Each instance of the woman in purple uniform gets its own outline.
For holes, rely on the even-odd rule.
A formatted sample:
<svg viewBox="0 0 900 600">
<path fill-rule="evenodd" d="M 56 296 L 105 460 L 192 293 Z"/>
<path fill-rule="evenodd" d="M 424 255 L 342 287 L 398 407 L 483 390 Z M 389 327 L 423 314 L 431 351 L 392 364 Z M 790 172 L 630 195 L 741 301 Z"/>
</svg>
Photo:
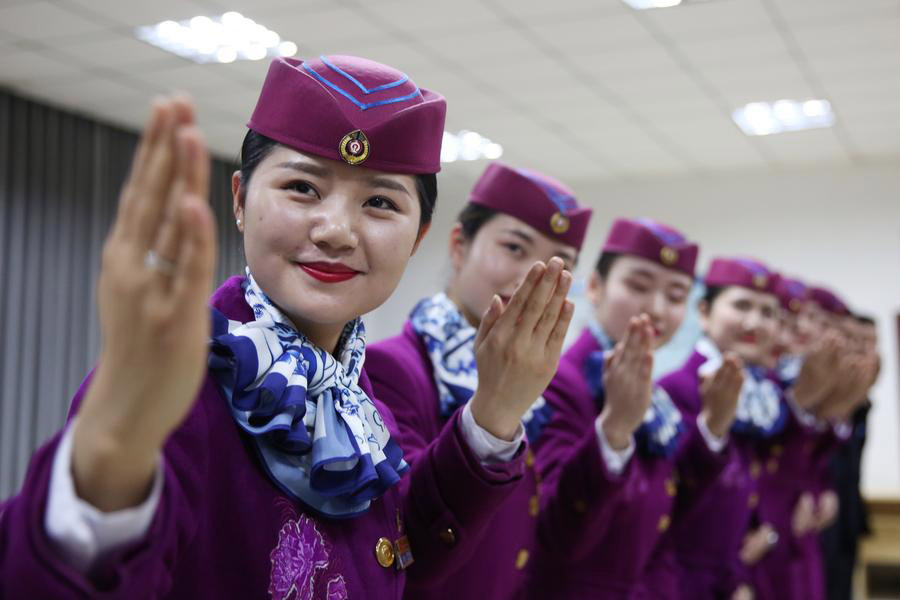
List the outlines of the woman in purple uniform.
<svg viewBox="0 0 900 600">
<path fill-rule="evenodd" d="M 828 467 L 832 456 L 847 439 L 851 430 L 845 422 L 858 404 L 863 402 L 870 382 L 868 356 L 858 355 L 841 320 L 847 312 L 844 304 L 830 292 L 821 288 L 807 288 L 795 280 L 782 280 L 777 290 L 786 321 L 794 335 L 786 338 L 789 352 L 780 358 L 776 372 L 789 408 L 788 423 L 784 430 L 765 443 L 763 459 L 767 467 L 760 479 L 760 516 L 775 527 L 778 541 L 754 568 L 758 598 L 823 599 L 827 595 L 818 535 L 836 516 L 838 505 Z M 808 391 L 812 387 L 821 390 L 812 395 Z"/>
<path fill-rule="evenodd" d="M 672 598 L 673 589 L 667 584 L 672 557 L 663 541 L 672 523 L 676 502 L 686 501 L 726 464 L 725 439 L 741 384 L 739 363 L 732 357 L 711 377 L 704 391 L 705 408 L 685 415 L 651 379 L 653 350 L 670 340 L 684 319 L 698 248 L 673 228 L 645 219 L 618 219 L 612 226 L 587 289 L 595 312 L 593 321 L 562 358 L 559 370 L 544 395 L 555 414 L 537 445 L 537 457 L 547 495 L 539 521 L 540 552 L 532 570 L 528 588 L 531 598 L 644 598 L 656 593 Z"/>
<path fill-rule="evenodd" d="M 234 215 L 244 240 L 247 274 L 229 279 L 207 302 L 212 285 L 215 246 L 213 216 L 208 205 L 208 159 L 187 99 L 158 100 L 139 146 L 104 253 L 98 295 L 103 344 L 99 365 L 75 396 L 67 427 L 34 455 L 22 492 L 5 503 L 0 520 L 0 596 L 7 598 L 260 598 L 292 599 L 401 598 L 407 578 L 440 579 L 456 556 L 469 552 L 496 505 L 516 489 L 523 461 L 470 444 L 488 433 L 475 423 L 461 425 L 432 448 L 429 459 L 409 467 L 397 442 L 393 417 L 374 395 L 364 368 L 365 332 L 360 318 L 390 296 L 428 227 L 436 196 L 436 182 L 446 106 L 442 96 L 416 86 L 404 73 L 360 57 L 332 56 L 309 61 L 278 59 L 272 63 L 243 145 L 241 170 L 233 176 Z M 537 395 L 549 379 L 569 316 L 559 269 L 536 264 L 505 306 L 492 301 L 476 342 L 479 361 L 489 366 L 483 410 L 502 421 L 518 395 Z M 455 531 L 455 547 L 434 543 L 446 531 Z"/>
<path fill-rule="evenodd" d="M 572 270 L 586 232 L 591 210 L 579 207 L 571 191 L 563 184 L 543 174 L 494 162 L 483 172 L 450 235 L 449 251 L 453 272 L 445 291 L 418 302 L 399 336 L 371 346 L 366 367 L 378 397 L 390 408 L 398 422 L 400 442 L 409 463 L 430 462 L 434 447 L 459 428 L 460 423 L 478 422 L 489 434 L 474 442 L 508 458 L 524 451 L 526 472 L 513 494 L 496 507 L 490 526 L 482 533 L 478 551 L 456 569 L 450 579 L 437 586 L 422 587 L 410 582 L 408 598 L 512 598 L 521 596 L 523 576 L 534 551 L 534 533 L 541 492 L 531 450 L 524 450 L 523 438 L 534 444 L 550 415 L 539 388 L 516 400 L 516 412 L 509 412 L 507 421 L 499 421 L 493 411 L 484 411 L 485 367 L 476 345 L 476 330 L 495 295 L 507 304 L 535 261 L 549 261 L 552 270 Z M 454 545 L 458 534 L 441 532 L 441 544 Z M 548 357 L 550 373 L 556 372 L 559 355 Z"/>
</svg>

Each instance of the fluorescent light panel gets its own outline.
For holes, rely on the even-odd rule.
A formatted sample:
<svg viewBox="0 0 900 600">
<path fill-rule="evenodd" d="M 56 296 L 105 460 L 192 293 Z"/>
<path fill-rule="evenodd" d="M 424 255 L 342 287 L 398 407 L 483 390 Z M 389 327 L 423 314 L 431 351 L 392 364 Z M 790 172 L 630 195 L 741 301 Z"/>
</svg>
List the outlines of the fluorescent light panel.
<svg viewBox="0 0 900 600">
<path fill-rule="evenodd" d="M 484 159 L 496 159 L 502 157 L 503 149 L 501 145 L 492 141 L 473 131 L 462 130 L 455 134 L 445 131 L 443 135 L 440 160 L 445 163 L 454 162 L 458 160 L 469 161 Z"/>
<path fill-rule="evenodd" d="M 683 0 L 623 0 L 627 5 L 636 10 L 642 10 L 660 8 L 669 8 L 677 6 L 681 4 Z"/>
<path fill-rule="evenodd" d="M 277 33 L 236 12 L 229 12 L 217 17 L 197 16 L 191 19 L 178 22 L 169 20 L 153 25 L 137 27 L 134 34 L 140 39 L 167 51 L 199 63 L 229 63 L 238 60 L 260 60 L 267 57 L 292 56 L 299 50 L 294 42 L 282 40 Z"/>
<path fill-rule="evenodd" d="M 820 99 L 813 99 L 802 101 L 784 99 L 773 102 L 756 102 L 748 104 L 734 111 L 733 119 L 746 135 L 767 135 L 786 132 L 829 127 L 834 124 L 835 116 L 828 100 Z"/>
</svg>

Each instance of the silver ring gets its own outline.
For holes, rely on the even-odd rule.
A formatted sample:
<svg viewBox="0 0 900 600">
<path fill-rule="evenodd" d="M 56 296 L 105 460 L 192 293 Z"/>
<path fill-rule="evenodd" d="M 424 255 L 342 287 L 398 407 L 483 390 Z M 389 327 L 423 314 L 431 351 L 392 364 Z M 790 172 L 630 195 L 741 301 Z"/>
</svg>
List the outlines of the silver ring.
<svg viewBox="0 0 900 600">
<path fill-rule="evenodd" d="M 766 542 L 767 542 L 769 546 L 774 546 L 779 541 L 779 537 L 778 532 L 772 531 L 767 534 L 766 538 Z"/>
<path fill-rule="evenodd" d="M 174 276 L 176 264 L 163 258 L 153 250 L 148 250 L 145 256 L 144 266 L 148 268 L 157 271 L 161 274 L 168 276 Z"/>
</svg>

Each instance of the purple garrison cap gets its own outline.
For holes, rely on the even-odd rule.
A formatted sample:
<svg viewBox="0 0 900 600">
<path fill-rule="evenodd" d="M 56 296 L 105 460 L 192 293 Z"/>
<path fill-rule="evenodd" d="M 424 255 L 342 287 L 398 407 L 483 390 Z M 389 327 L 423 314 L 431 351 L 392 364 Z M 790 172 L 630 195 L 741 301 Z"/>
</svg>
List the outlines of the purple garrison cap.
<svg viewBox="0 0 900 600">
<path fill-rule="evenodd" d="M 697 244 L 690 242 L 678 231 L 666 225 L 647 219 L 631 219 L 619 218 L 613 223 L 602 251 L 605 252 L 629 254 L 648 259 L 665 267 L 683 272 L 693 277 L 698 251 Z"/>
<path fill-rule="evenodd" d="M 803 283 L 797 279 L 781 278 L 776 288 L 776 292 L 781 304 L 784 309 L 793 313 L 799 312 L 805 302 L 809 300 L 809 288 Z"/>
<path fill-rule="evenodd" d="M 712 262 L 705 278 L 705 285 L 710 286 L 730 286 L 735 285 L 758 291 L 775 295 L 780 276 L 760 262 L 750 258 L 715 258 Z"/>
<path fill-rule="evenodd" d="M 592 209 L 579 206 L 571 189 L 558 181 L 538 172 L 522 169 L 517 169 L 496 161 L 491 163 L 480 177 L 471 193 L 469 201 L 517 218 L 552 238 L 572 246 L 580 250 L 586 233 Z"/>
<path fill-rule="evenodd" d="M 447 104 L 441 95 L 418 87 L 408 76 L 393 68 L 370 60 L 348 56 L 323 56 L 318 59 L 305 62 L 297 59 L 279 58 L 272 61 L 248 127 L 287 146 L 319 156 L 383 171 L 406 174 L 430 174 L 440 172 L 440 153 Z"/>
<path fill-rule="evenodd" d="M 809 298 L 827 312 L 843 316 L 851 314 L 848 307 L 834 292 L 822 287 L 809 287 Z"/>
</svg>

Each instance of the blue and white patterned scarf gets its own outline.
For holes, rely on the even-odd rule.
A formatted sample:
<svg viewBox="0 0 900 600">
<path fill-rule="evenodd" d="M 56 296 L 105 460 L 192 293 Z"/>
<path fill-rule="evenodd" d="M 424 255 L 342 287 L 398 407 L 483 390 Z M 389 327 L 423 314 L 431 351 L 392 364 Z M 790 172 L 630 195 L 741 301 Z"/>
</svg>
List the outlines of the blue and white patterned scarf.
<svg viewBox="0 0 900 600">
<path fill-rule="evenodd" d="M 312 344 L 266 296 L 253 279 L 248 269 L 243 287 L 246 301 L 253 309 L 255 320 L 245 323 L 232 321 L 213 308 L 213 331 L 209 364 L 214 376 L 225 392 L 235 421 L 253 439 L 267 473 L 280 489 L 323 515 L 330 517 L 351 517 L 364 513 L 372 501 L 397 482 L 408 467 L 399 446 L 392 438 L 374 403 L 358 385 L 365 354 L 365 330 L 360 318 L 351 321 L 343 330 L 339 343 L 340 359 Z"/>
<path fill-rule="evenodd" d="M 454 303 L 443 292 L 418 302 L 410 315 L 412 327 L 424 344 L 432 364 L 436 385 L 439 393 L 440 413 L 443 418 L 449 418 L 459 408 L 465 405 L 473 395 L 478 385 L 478 375 L 475 358 L 474 343 L 477 331 L 465 318 Z M 543 397 L 538 397 L 523 417 L 522 422 L 529 441 L 534 444 L 552 417 L 552 410 Z"/>
<path fill-rule="evenodd" d="M 684 429 L 684 422 L 680 411 L 663 388 L 653 385 L 651 404 L 645 414 L 643 421 L 635 433 L 635 441 L 638 449 L 643 455 L 669 457 L 677 450 Z M 613 351 L 615 344 L 596 321 L 592 321 L 589 327 L 601 349 L 590 354 L 586 360 L 585 371 L 589 388 L 596 398 L 601 400 L 605 398 L 603 375 L 607 354 Z"/>
<path fill-rule="evenodd" d="M 779 358 L 775 369 L 776 375 L 783 387 L 789 387 L 793 385 L 800 373 L 803 363 L 803 357 L 796 355 L 786 355 Z"/>
<path fill-rule="evenodd" d="M 735 419 L 731 429 L 734 433 L 763 438 L 767 438 L 780 432 L 786 423 L 787 411 L 778 385 L 768 377 L 768 370 L 759 366 L 744 365 L 744 382 L 740 392 Z M 697 342 L 695 350 L 708 359 L 697 369 L 700 376 L 711 376 L 721 365 L 723 361 L 722 354 L 711 340 L 704 337 Z"/>
</svg>

